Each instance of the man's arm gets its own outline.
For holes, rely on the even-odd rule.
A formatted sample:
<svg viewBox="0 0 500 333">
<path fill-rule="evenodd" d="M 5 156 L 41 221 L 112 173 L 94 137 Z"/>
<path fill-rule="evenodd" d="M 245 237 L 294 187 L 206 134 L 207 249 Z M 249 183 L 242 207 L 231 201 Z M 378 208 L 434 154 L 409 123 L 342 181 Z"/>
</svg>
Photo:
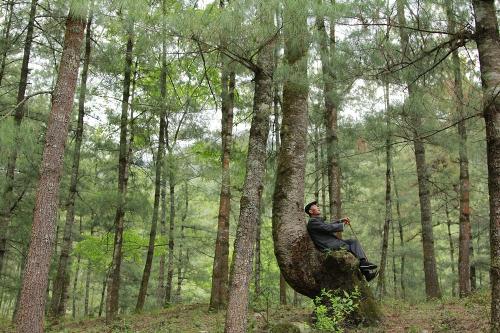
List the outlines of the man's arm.
<svg viewBox="0 0 500 333">
<path fill-rule="evenodd" d="M 324 233 L 333 233 L 341 231 L 343 231 L 344 226 L 343 223 L 339 222 L 328 224 L 323 222 L 319 220 L 310 220 L 307 226 L 308 230 L 310 231 Z"/>
</svg>

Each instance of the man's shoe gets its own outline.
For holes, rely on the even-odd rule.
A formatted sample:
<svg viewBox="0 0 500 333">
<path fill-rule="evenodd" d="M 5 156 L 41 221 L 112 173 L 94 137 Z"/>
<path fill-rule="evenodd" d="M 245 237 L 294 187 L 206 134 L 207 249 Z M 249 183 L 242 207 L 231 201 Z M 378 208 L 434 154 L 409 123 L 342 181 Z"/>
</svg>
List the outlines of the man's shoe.
<svg viewBox="0 0 500 333">
<path fill-rule="evenodd" d="M 378 267 L 378 266 L 366 260 L 362 260 L 360 263 L 360 269 L 374 269 Z"/>
<path fill-rule="evenodd" d="M 378 274 L 378 270 L 374 271 L 362 271 L 363 275 L 364 275 L 367 282 L 369 282 L 375 278 Z"/>
</svg>

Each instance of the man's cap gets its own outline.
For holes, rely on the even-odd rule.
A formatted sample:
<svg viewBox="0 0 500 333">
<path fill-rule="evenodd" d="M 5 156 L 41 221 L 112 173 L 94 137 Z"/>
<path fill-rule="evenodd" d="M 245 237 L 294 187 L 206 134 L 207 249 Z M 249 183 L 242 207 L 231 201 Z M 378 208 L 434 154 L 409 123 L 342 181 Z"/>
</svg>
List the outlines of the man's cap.
<svg viewBox="0 0 500 333">
<path fill-rule="evenodd" d="M 314 205 L 317 205 L 317 201 L 313 201 L 309 203 L 305 206 L 304 210 L 306 214 L 310 214 L 309 213 L 310 208 Z"/>
</svg>

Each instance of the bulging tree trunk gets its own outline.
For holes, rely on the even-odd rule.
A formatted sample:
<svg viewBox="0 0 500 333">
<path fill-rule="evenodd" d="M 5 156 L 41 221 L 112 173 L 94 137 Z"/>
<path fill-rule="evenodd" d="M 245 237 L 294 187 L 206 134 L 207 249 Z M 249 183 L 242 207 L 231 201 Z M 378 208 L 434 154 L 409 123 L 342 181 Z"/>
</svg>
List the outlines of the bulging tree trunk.
<svg viewBox="0 0 500 333">
<path fill-rule="evenodd" d="M 332 290 L 337 289 L 351 290 L 358 286 L 364 298 L 356 315 L 359 320 L 367 323 L 377 321 L 380 317 L 380 312 L 371 292 L 358 269 L 355 257 L 347 253 L 340 258 L 319 252 L 314 246 L 307 232 L 303 208 L 305 167 L 307 155 L 307 112 L 308 108 L 307 55 L 309 39 L 307 29 L 307 10 L 291 1 L 286 1 L 284 15 L 285 58 L 289 68 L 289 76 L 284 80 L 281 137 L 281 147 L 278 157 L 277 177 L 273 199 L 273 236 L 276 257 L 283 276 L 292 288 L 302 294 L 312 298 L 318 296 L 323 288 Z M 293 21 L 293 25 L 285 24 Z"/>
<path fill-rule="evenodd" d="M 500 91 L 500 49 L 498 24 L 494 0 L 472 0 L 476 24 L 476 42 L 478 47 L 483 94 L 483 114 L 485 118 L 486 128 L 487 155 L 490 216 L 490 255 L 491 259 L 490 268 L 491 292 L 491 333 L 500 332 L 500 99 L 499 95 Z"/>
<path fill-rule="evenodd" d="M 61 58 L 58 76 L 52 99 L 52 108 L 49 118 L 36 196 L 30 244 L 24 276 L 17 320 L 19 333 L 34 333 L 43 332 L 44 309 L 50 261 L 53 249 L 55 232 L 55 221 L 57 216 L 59 188 L 62 171 L 65 146 L 76 85 L 80 58 L 80 50 L 83 40 L 85 25 L 85 21 L 69 14 L 67 18 L 63 50 Z"/>
</svg>

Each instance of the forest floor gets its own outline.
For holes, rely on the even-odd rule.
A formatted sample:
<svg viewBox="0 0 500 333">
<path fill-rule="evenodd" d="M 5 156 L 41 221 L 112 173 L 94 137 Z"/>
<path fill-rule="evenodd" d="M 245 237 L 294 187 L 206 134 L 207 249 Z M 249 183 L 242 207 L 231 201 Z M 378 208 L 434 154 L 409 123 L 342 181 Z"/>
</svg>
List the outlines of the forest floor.
<svg viewBox="0 0 500 333">
<path fill-rule="evenodd" d="M 384 332 L 397 333 L 466 332 L 477 333 L 488 332 L 489 306 L 489 298 L 484 292 L 462 300 L 451 298 L 439 301 L 412 304 L 397 300 L 385 301 L 382 305 L 384 316 L 383 321 L 375 327 L 355 328 L 346 328 L 345 333 L 380 333 Z M 87 332 L 94 333 L 103 332 L 116 333 L 120 332 L 161 333 L 218 333 L 224 331 L 224 312 L 208 312 L 208 304 L 192 304 L 188 305 L 178 305 L 164 310 L 136 315 L 128 315 L 115 322 L 113 326 L 106 326 L 103 319 L 91 319 L 60 323 L 59 325 L 47 328 L 46 332 L 59 333 Z M 267 309 L 260 312 L 252 312 L 249 322 L 249 332 L 267 333 L 272 325 L 281 322 L 295 322 L 310 323 L 312 308 L 297 308 L 290 306 L 280 306 Z M 0 332 L 12 332 L 12 328 L 5 327 L 0 325 Z"/>
</svg>

